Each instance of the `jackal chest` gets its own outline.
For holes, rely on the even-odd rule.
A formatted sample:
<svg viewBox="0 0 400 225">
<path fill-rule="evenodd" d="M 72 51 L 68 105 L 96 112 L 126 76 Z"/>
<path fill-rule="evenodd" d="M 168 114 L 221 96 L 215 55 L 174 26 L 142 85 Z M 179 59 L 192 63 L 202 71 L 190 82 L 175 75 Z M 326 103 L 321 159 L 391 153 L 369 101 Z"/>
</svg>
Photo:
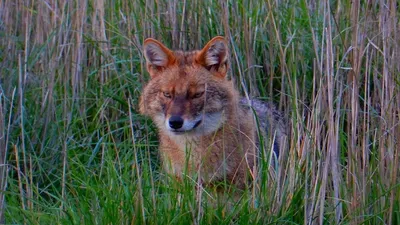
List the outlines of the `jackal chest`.
<svg viewBox="0 0 400 225">
<path fill-rule="evenodd" d="M 203 182 L 207 183 L 227 177 L 236 172 L 239 167 L 243 167 L 245 162 L 249 162 L 248 158 L 254 151 L 251 146 L 244 143 L 239 143 L 233 140 L 214 137 L 212 140 L 183 138 L 177 139 L 161 139 L 161 154 L 165 170 L 169 173 L 178 177 L 195 175 L 200 177 Z"/>
</svg>

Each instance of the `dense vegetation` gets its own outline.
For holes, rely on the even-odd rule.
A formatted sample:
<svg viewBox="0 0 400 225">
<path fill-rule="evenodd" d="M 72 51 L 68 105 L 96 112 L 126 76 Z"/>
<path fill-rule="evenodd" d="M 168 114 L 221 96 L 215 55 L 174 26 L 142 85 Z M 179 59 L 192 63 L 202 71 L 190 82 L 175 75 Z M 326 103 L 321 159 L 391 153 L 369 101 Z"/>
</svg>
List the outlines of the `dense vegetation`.
<svg viewBox="0 0 400 225">
<path fill-rule="evenodd" d="M 72 0 L 0 0 L 0 223 L 15 224 L 170 224 L 310 224 L 315 223 L 400 224 L 400 95 L 400 6 L 396 0 L 368 1 L 263 0 L 209 1 Z M 138 114 L 137 106 L 142 87 L 148 79 L 140 46 L 146 37 L 156 38 L 172 48 L 186 50 L 200 48 L 215 35 L 226 35 L 231 51 L 231 77 L 242 94 L 274 102 L 290 121 L 286 152 L 277 169 L 268 171 L 270 160 L 261 159 L 259 178 L 248 192 L 234 205 L 215 205 L 206 190 L 196 187 L 196 182 L 188 178 L 181 183 L 165 174 L 159 166 L 156 131 L 150 120 Z"/>
</svg>

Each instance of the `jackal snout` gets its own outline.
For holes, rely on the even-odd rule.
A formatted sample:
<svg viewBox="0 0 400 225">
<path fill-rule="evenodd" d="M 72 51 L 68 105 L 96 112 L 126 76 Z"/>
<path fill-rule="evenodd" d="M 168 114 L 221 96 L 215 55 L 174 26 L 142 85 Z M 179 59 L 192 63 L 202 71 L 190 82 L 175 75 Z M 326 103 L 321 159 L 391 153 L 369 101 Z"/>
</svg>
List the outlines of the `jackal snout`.
<svg viewBox="0 0 400 225">
<path fill-rule="evenodd" d="M 193 119 L 188 119 L 183 117 L 179 115 L 173 115 L 166 119 L 166 123 L 165 125 L 167 129 L 168 130 L 176 134 L 193 131 L 197 128 L 202 124 L 202 120 L 200 116 L 196 117 Z"/>
</svg>

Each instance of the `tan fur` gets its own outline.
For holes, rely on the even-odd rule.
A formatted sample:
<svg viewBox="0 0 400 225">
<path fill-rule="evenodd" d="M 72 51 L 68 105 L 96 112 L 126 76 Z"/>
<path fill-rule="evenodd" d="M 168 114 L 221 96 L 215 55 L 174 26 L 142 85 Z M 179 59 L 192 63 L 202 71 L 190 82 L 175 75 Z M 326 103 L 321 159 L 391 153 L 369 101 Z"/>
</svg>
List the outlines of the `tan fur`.
<svg viewBox="0 0 400 225">
<path fill-rule="evenodd" d="M 228 49 L 226 41 L 223 37 L 214 37 L 202 50 L 188 52 L 172 51 L 159 42 L 153 39 L 147 39 L 144 43 L 144 52 L 147 62 L 147 69 L 150 74 L 151 79 L 144 89 L 140 101 L 140 112 L 151 117 L 159 129 L 161 155 L 164 167 L 168 172 L 175 175 L 179 178 L 183 176 L 197 174 L 205 184 L 214 184 L 225 179 L 243 189 L 247 182 L 247 175 L 255 166 L 255 124 L 251 110 L 241 107 L 238 93 L 233 86 L 232 82 L 226 79 L 228 64 Z M 185 132 L 177 132 L 170 127 L 172 116 L 182 118 L 185 122 L 181 129 Z"/>
</svg>

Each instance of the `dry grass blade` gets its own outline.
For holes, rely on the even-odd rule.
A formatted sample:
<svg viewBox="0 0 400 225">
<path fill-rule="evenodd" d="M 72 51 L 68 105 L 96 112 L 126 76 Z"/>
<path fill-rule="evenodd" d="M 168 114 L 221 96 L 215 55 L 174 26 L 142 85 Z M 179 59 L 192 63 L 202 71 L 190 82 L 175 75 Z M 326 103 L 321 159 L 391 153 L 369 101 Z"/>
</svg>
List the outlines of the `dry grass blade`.
<svg viewBox="0 0 400 225">
<path fill-rule="evenodd" d="M 0 94 L 0 224 L 4 224 L 5 222 L 4 209 L 5 211 L 5 197 L 4 193 L 6 189 L 7 179 L 7 162 L 6 158 L 7 156 L 6 139 L 5 118 L 5 114 L 3 94 L 1 92 Z"/>
</svg>

